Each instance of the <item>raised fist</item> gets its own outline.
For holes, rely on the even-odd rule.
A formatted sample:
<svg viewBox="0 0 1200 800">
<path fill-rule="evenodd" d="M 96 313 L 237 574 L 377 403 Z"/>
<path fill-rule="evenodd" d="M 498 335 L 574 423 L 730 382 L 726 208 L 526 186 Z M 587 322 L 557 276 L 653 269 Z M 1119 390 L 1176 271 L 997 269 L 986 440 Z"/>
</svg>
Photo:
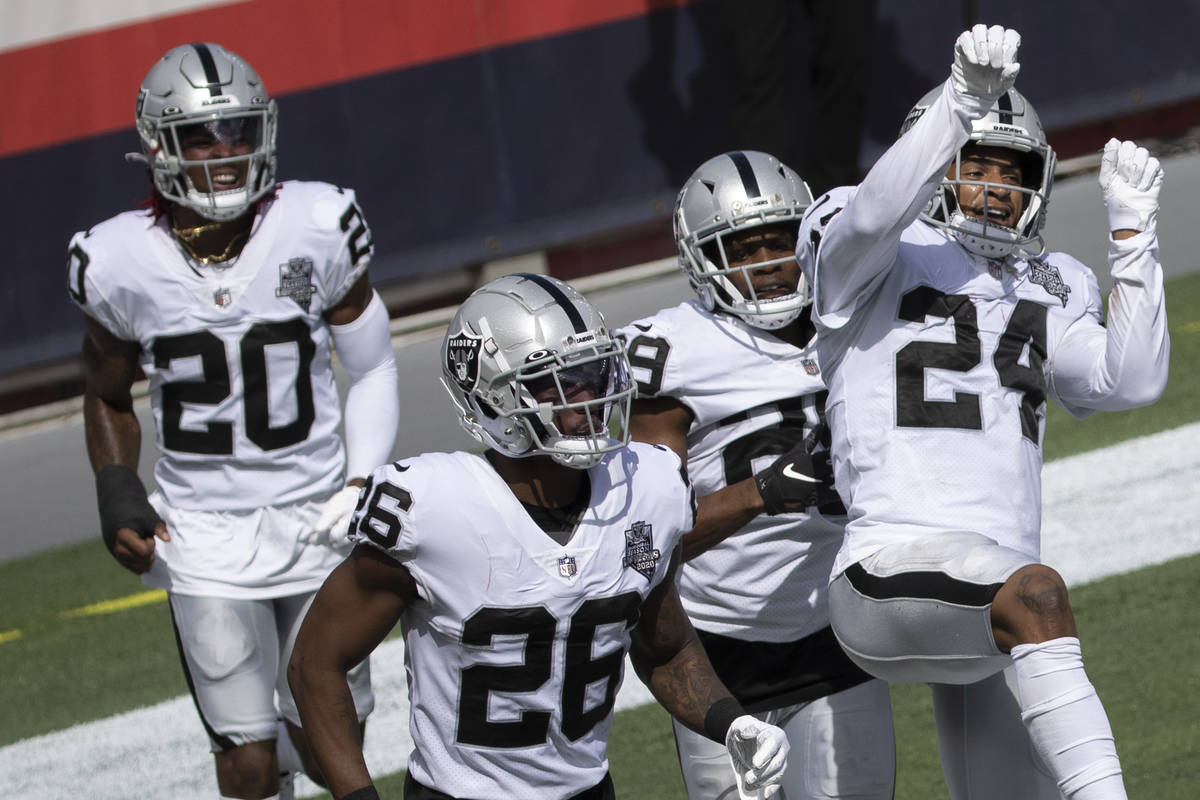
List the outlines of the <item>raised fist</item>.
<svg viewBox="0 0 1200 800">
<path fill-rule="evenodd" d="M 1012 87 L 1021 67 L 1015 58 L 1022 37 L 1015 31 L 996 25 L 990 28 L 978 23 L 969 31 L 963 32 L 956 41 L 952 71 L 952 79 L 955 89 L 959 92 L 993 100 Z"/>
<path fill-rule="evenodd" d="M 1131 141 L 1121 142 L 1114 138 L 1109 140 L 1105 146 L 1100 167 L 1099 180 L 1108 215 L 1110 231 L 1126 230 L 1145 231 L 1154 219 L 1159 208 L 1158 197 L 1163 181 L 1163 173 L 1159 160 Z"/>
</svg>

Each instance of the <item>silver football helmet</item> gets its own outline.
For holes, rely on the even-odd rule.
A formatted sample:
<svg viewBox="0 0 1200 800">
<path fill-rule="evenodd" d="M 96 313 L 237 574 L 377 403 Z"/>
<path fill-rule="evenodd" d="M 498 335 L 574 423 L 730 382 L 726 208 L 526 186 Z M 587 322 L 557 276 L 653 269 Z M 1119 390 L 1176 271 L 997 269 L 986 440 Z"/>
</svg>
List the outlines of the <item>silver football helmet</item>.
<svg viewBox="0 0 1200 800">
<path fill-rule="evenodd" d="M 958 189 L 963 186 L 976 186 L 986 188 L 988 184 L 961 178 L 962 151 L 957 155 L 953 167 L 954 178 L 946 177 L 921 216 L 929 223 L 949 230 L 968 251 L 989 258 L 1002 258 L 1017 249 L 1037 256 L 1045 249 L 1041 234 L 1046 217 L 1056 162 L 1055 153 L 1048 144 L 1040 119 L 1031 104 L 1014 89 L 1009 89 L 997 99 L 984 118 L 972 122 L 970 144 L 1007 148 L 1020 154 L 1024 183 L 1023 187 L 1006 187 L 1024 195 L 1023 211 L 1014 229 L 988 220 L 985 205 L 983 218 L 968 217 L 958 204 Z M 908 114 L 901 128 L 901 134 L 905 133 L 934 101 L 942 90 L 938 88 L 926 94 Z"/>
<path fill-rule="evenodd" d="M 136 108 L 136 125 L 142 144 L 142 154 L 130 154 L 131 160 L 144 161 L 150 168 L 155 187 L 164 198 L 187 207 L 212 220 L 232 219 L 239 216 L 274 188 L 276 165 L 276 135 L 277 109 L 256 72 L 243 59 L 214 43 L 193 43 L 172 48 L 150 69 L 139 90 Z M 248 153 L 204 160 L 185 160 L 181 143 L 196 134 L 228 148 L 249 149 Z M 209 191 L 201 191 L 187 171 L 194 168 L 203 170 Z M 221 190 L 222 184 L 236 185 L 240 173 L 243 185 Z"/>
<path fill-rule="evenodd" d="M 812 299 L 803 275 L 794 293 L 769 299 L 756 297 L 749 273 L 753 270 L 790 260 L 786 258 L 731 268 L 724 241 L 730 234 L 761 226 L 784 223 L 798 227 L 801 216 L 813 199 L 809 188 L 796 173 L 773 156 L 755 151 L 734 151 L 714 157 L 702 164 L 685 183 L 677 198 L 674 214 L 674 232 L 679 251 L 679 264 L 703 303 L 711 310 L 718 307 L 754 326 L 765 329 L 777 329 L 795 320 Z M 742 273 L 748 294 L 744 294 L 730 279 L 731 274 Z"/>
<path fill-rule="evenodd" d="M 585 469 L 597 464 L 604 454 L 624 447 L 629 441 L 628 418 L 634 387 L 623 343 L 611 335 L 601 315 L 572 287 L 547 275 L 515 274 L 495 279 L 472 293 L 453 316 L 442 344 L 442 381 L 456 408 L 462 426 L 480 442 L 511 457 L 545 454 L 564 466 Z"/>
</svg>

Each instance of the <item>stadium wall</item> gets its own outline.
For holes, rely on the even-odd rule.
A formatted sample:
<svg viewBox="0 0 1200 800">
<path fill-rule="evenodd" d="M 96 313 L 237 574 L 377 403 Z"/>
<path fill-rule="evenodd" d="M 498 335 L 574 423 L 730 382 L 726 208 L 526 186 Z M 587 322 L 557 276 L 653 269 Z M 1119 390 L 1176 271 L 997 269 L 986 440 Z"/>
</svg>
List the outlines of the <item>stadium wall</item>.
<svg viewBox="0 0 1200 800">
<path fill-rule="evenodd" d="M 250 59 L 280 103 L 280 178 L 325 180 L 355 188 L 376 236 L 375 282 L 393 284 L 531 251 L 565 248 L 627 232 L 652 230 L 669 246 L 669 212 L 678 183 L 704 158 L 733 146 L 723 114 L 727 91 L 720 62 L 709 56 L 713 6 L 702 0 L 440 0 L 432 2 L 293 0 L 118 0 L 97 4 L 57 0 L 11 0 L 0 6 L 0 76 L 10 100 L 0 132 L 0 174 L 6 223 L 0 231 L 6 279 L 0 286 L 0 376 L 74 357 L 80 341 L 81 323 L 65 292 L 65 246 L 71 234 L 145 199 L 149 187 L 142 171 L 121 158 L 138 147 L 132 124 L 136 88 L 151 63 L 169 47 L 189 41 L 217 41 Z M 1200 7 L 1163 0 L 1144 0 L 1135 16 L 1114 0 L 1019 4 L 974 0 L 878 1 L 870 102 L 860 161 L 869 164 L 892 138 L 910 103 L 945 76 L 951 42 L 969 17 L 1002 22 L 1023 32 L 1021 90 L 1035 102 L 1061 156 L 1099 146 L 1116 121 L 1181 107 L 1185 112 L 1153 116 L 1152 134 L 1183 123 L 1200 94 L 1200 54 L 1189 41 L 1200 20 Z"/>
</svg>

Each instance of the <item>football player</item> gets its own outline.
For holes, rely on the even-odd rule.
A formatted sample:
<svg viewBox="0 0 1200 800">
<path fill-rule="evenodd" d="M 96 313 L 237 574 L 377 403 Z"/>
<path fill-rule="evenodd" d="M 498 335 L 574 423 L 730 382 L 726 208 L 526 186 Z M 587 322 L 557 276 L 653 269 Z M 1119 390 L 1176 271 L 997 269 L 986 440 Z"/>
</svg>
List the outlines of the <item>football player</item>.
<svg viewBox="0 0 1200 800">
<path fill-rule="evenodd" d="M 1022 721 L 1034 748 L 1066 797 L 1093 800 L 1126 797 L 1110 724 L 1084 668 L 1068 594 L 1060 574 L 1039 562 L 1041 445 L 1048 397 L 1077 416 L 1153 403 L 1166 386 L 1169 345 L 1155 223 L 1163 174 L 1157 160 L 1131 142 L 1109 141 L 1104 150 L 1099 176 L 1109 227 L 1109 265 L 1114 282 L 1106 326 L 1096 276 L 1068 254 L 1047 252 L 1041 239 L 1055 160 L 1032 105 L 1012 88 L 1019 69 L 1017 32 L 979 25 L 958 37 L 949 79 L 912 109 L 901 136 L 857 187 L 837 188 L 813 203 L 801 224 L 798 254 L 814 292 L 813 314 L 826 381 L 836 483 L 851 516 L 829 590 L 832 627 L 849 654 L 866 670 L 887 680 L 965 685 L 989 678 L 1009 667 L 1014 691 L 1006 722 L 958 708 L 959 720 L 939 712 L 938 723 L 966 726 L 963 756 Z M 1003 787 L 1009 764 L 978 761 L 946 767 L 948 782 L 971 780 L 970 797 L 1032 796 L 980 785 L 990 780 Z M 1028 748 L 1010 741 L 998 749 L 1012 753 Z"/>
<path fill-rule="evenodd" d="M 890 700 L 886 682 L 872 679 L 845 656 L 830 630 L 827 603 L 828 576 L 842 537 L 845 510 L 832 487 L 823 385 L 808 308 L 811 297 L 794 255 L 799 219 L 812 198 L 802 178 L 772 155 L 745 150 L 716 156 L 695 170 L 678 195 L 673 219 L 681 266 L 698 297 L 622 328 L 638 388 L 632 415 L 632 438 L 669 446 L 685 463 L 699 499 L 696 524 L 684 537 L 678 594 L 718 675 L 749 712 L 786 730 L 793 753 L 782 786 L 787 798 L 892 798 L 895 766 Z M 723 747 L 675 722 L 677 750 L 688 794 L 693 800 L 734 796 L 735 780 Z"/>
<path fill-rule="evenodd" d="M 442 348 L 442 377 L 463 427 L 488 448 L 484 453 L 429 453 L 381 467 L 372 474 L 352 520 L 353 552 L 321 588 L 296 642 L 288 672 L 306 730 L 335 798 L 361 800 L 378 797 L 364 763 L 344 674 L 376 647 L 398 620 L 404 631 L 414 749 L 408 761 L 406 800 L 461 798 L 613 798 L 605 750 L 627 651 L 639 675 L 662 704 L 690 728 L 728 745 L 744 792 L 774 794 L 789 749 L 783 731 L 749 716 L 716 677 L 679 603 L 674 584 L 680 536 L 693 525 L 694 497 L 679 459 L 666 448 L 627 441 L 626 422 L 633 388 L 623 347 L 591 305 L 569 285 L 546 276 L 517 274 L 496 279 L 467 297 L 448 327 Z"/>
<path fill-rule="evenodd" d="M 299 622 L 325 576 L 344 556 L 349 514 L 370 469 L 389 455 L 398 426 L 397 376 L 385 307 L 366 278 L 373 241 L 352 191 L 317 182 L 275 182 L 276 104 L 249 63 L 216 44 L 198 43 L 171 48 L 150 70 L 137 93 L 136 124 L 153 189 L 149 209 L 122 213 L 71 239 L 69 294 L 84 312 L 85 428 L 88 453 L 96 478 L 103 538 L 116 560 L 150 586 L 167 589 L 185 675 L 215 755 L 221 797 L 262 798 L 288 794 L 292 773 L 302 768 L 319 781 L 304 744 L 284 669 Z M 136 472 L 141 437 L 130 389 L 140 367 L 147 378 L 161 456 L 154 467 L 158 490 L 149 497 Z M 365 661 L 352 675 L 356 719 L 363 720 L 374 704 Z M 334 347 L 349 377 L 344 443 L 338 432 L 341 410 L 331 363 Z"/>
</svg>

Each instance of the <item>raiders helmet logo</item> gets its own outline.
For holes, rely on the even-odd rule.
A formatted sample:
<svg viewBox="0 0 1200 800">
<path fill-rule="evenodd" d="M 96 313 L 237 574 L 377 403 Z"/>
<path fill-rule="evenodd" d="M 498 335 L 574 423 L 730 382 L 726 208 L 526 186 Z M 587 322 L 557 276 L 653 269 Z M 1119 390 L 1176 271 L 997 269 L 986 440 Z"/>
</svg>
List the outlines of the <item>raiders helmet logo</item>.
<svg viewBox="0 0 1200 800">
<path fill-rule="evenodd" d="M 470 392 L 476 387 L 479 375 L 479 355 L 483 338 L 462 330 L 460 332 L 447 338 L 445 356 L 447 373 L 452 375 L 457 385 L 465 392 Z"/>
</svg>

